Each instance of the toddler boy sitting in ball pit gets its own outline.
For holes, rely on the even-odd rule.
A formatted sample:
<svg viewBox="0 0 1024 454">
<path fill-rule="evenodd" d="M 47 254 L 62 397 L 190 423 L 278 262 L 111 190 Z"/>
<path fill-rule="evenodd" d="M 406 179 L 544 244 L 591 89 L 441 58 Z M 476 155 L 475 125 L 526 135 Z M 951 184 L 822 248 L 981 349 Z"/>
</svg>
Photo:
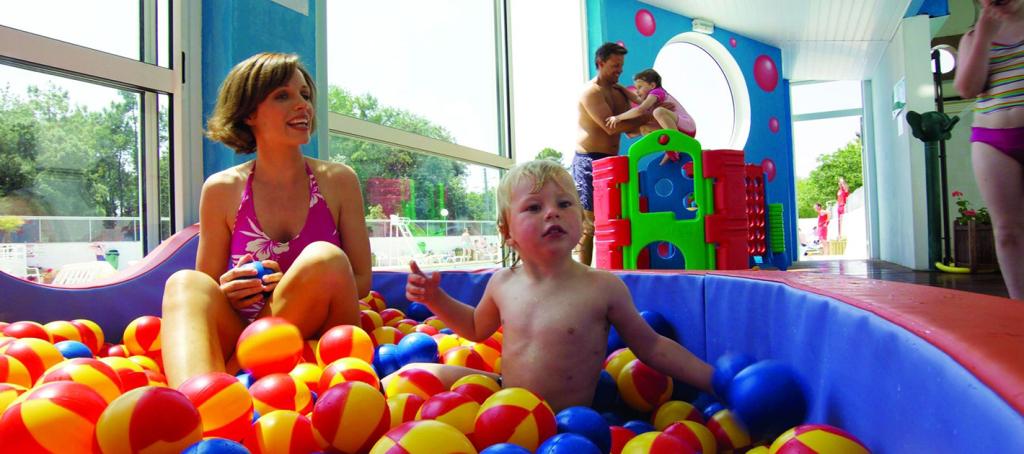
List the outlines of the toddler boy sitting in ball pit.
<svg viewBox="0 0 1024 454">
<path fill-rule="evenodd" d="M 572 177 L 559 164 L 548 160 L 537 160 L 514 167 L 502 180 L 498 188 L 499 217 L 498 225 L 503 241 L 517 255 L 511 267 L 494 272 L 476 309 L 454 299 L 439 287 L 441 276 L 438 272 L 427 275 L 412 261 L 405 297 L 425 304 L 458 335 L 473 341 L 483 341 L 503 326 L 502 386 L 527 388 L 543 397 L 556 412 L 572 406 L 589 406 L 592 402 L 603 363 L 610 326 L 615 326 L 618 333 L 641 361 L 664 374 L 710 393 L 713 368 L 677 343 L 656 333 L 640 316 L 624 283 L 612 273 L 591 268 L 573 260 L 571 253 L 581 237 L 583 213 Z M 432 364 L 415 364 L 404 367 L 428 369 L 439 377 L 447 387 L 462 376 L 480 371 L 461 367 Z"/>
</svg>

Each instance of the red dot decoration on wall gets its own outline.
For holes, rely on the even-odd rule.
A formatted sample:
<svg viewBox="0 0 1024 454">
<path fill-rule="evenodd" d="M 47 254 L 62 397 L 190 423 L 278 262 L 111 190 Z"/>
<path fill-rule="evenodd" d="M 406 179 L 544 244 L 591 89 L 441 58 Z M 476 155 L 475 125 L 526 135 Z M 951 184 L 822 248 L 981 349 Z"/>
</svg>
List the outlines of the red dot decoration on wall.
<svg viewBox="0 0 1024 454">
<path fill-rule="evenodd" d="M 729 41 L 729 45 L 734 48 L 737 46 L 737 41 L 735 37 L 730 37 Z"/>
<path fill-rule="evenodd" d="M 767 92 L 773 91 L 777 86 L 779 78 L 778 70 L 774 61 L 769 57 L 765 55 L 761 55 L 756 58 L 754 65 L 754 78 L 760 88 Z"/>
<path fill-rule="evenodd" d="M 635 16 L 635 24 L 638 31 L 645 36 L 650 36 L 655 32 L 656 28 L 655 20 L 651 12 L 645 9 L 639 9 Z"/>
<path fill-rule="evenodd" d="M 769 182 L 773 181 L 776 175 L 776 166 L 773 160 L 769 158 L 765 158 L 761 163 L 761 167 L 763 171 L 766 175 Z"/>
<path fill-rule="evenodd" d="M 768 122 L 768 125 L 769 129 L 772 133 L 776 133 L 780 130 L 780 125 L 778 120 L 775 116 L 771 116 Z"/>
</svg>

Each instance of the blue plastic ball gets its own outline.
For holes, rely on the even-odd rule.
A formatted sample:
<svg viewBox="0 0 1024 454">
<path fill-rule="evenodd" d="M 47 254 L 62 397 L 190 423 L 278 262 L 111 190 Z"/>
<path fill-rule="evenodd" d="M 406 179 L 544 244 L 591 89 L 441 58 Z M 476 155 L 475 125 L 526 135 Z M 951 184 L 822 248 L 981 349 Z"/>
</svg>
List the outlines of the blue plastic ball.
<svg viewBox="0 0 1024 454">
<path fill-rule="evenodd" d="M 438 346 L 436 341 L 428 334 L 417 332 L 413 332 L 402 337 L 397 346 L 399 357 L 402 364 L 419 363 L 432 363 L 437 362 L 438 356 Z"/>
<path fill-rule="evenodd" d="M 607 450 L 603 451 L 596 446 L 592 441 L 585 437 L 574 433 L 561 433 L 549 438 L 540 445 L 535 453 L 540 454 L 602 454 L 602 452 L 608 452 Z M 610 445 L 610 431 L 609 433 L 609 447 Z"/>
<path fill-rule="evenodd" d="M 677 340 L 675 330 L 670 322 L 661 314 L 655 311 L 646 310 L 640 312 L 641 317 L 659 334 L 673 340 Z"/>
<path fill-rule="evenodd" d="M 608 425 L 611 426 L 615 425 L 620 426 L 626 421 L 616 413 L 611 411 L 602 412 L 601 415 Z"/>
<path fill-rule="evenodd" d="M 480 452 L 480 454 L 531 454 L 531 452 L 525 448 L 511 443 L 500 443 L 488 447 Z"/>
<path fill-rule="evenodd" d="M 439 329 L 439 333 L 446 334 L 455 334 L 453 330 L 449 328 L 444 328 L 440 330 Z"/>
<path fill-rule="evenodd" d="M 229 440 L 221 438 L 208 438 L 191 445 L 182 454 L 248 454 L 249 450 L 239 443 Z"/>
<path fill-rule="evenodd" d="M 623 427 L 632 431 L 638 435 L 648 432 L 656 431 L 656 429 L 653 425 L 648 422 L 640 420 L 632 420 L 625 423 Z"/>
<path fill-rule="evenodd" d="M 272 274 L 274 271 L 270 269 L 263 266 L 262 262 L 258 261 L 252 261 L 239 266 L 238 269 L 255 269 L 258 273 L 254 276 L 244 278 L 248 279 L 253 278 L 262 280 L 263 277 L 267 275 Z"/>
<path fill-rule="evenodd" d="M 91 351 L 86 345 L 81 342 L 72 340 L 66 340 L 54 344 L 55 346 L 65 359 L 80 358 L 93 358 L 93 355 Z"/>
<path fill-rule="evenodd" d="M 728 353 L 719 357 L 714 364 L 715 368 L 712 379 L 712 387 L 716 395 L 725 403 L 730 403 L 729 394 L 729 388 L 734 377 L 742 370 L 756 361 L 756 359 L 749 355 L 740 353 Z"/>
<path fill-rule="evenodd" d="M 718 402 L 716 398 L 708 393 L 700 392 L 697 396 L 692 402 L 693 406 L 698 409 L 703 409 L 714 403 Z"/>
<path fill-rule="evenodd" d="M 418 302 L 411 302 L 408 307 L 405 313 L 407 317 L 420 322 L 424 321 L 427 318 L 434 315 L 426 305 Z"/>
<path fill-rule="evenodd" d="M 256 381 L 252 374 L 248 372 L 239 372 L 235 377 L 247 388 L 251 387 L 252 384 Z"/>
<path fill-rule="evenodd" d="M 718 402 L 714 402 L 703 408 L 702 413 L 706 420 L 710 420 L 713 415 L 726 408 L 724 405 Z"/>
<path fill-rule="evenodd" d="M 613 326 L 609 331 L 608 337 L 606 354 L 609 354 L 619 349 L 626 347 L 625 343 L 617 333 L 617 331 Z"/>
<path fill-rule="evenodd" d="M 751 365 L 736 374 L 729 389 L 731 408 L 739 420 L 743 422 L 753 439 L 762 440 L 776 436 L 788 429 L 803 423 L 806 417 L 808 403 L 804 387 L 792 368 L 780 361 L 766 360 Z"/>
<path fill-rule="evenodd" d="M 597 379 L 597 389 L 594 393 L 594 402 L 590 405 L 598 411 L 608 411 L 615 407 L 615 401 L 619 399 L 619 387 L 615 383 L 615 379 L 606 370 L 602 370 L 600 375 Z"/>
<path fill-rule="evenodd" d="M 556 415 L 556 420 L 558 432 L 564 434 L 577 434 L 586 438 L 602 452 L 608 452 L 611 448 L 611 433 L 607 421 L 595 410 L 587 407 L 577 406 L 564 409 Z"/>
<path fill-rule="evenodd" d="M 399 357 L 397 345 L 392 344 L 381 344 L 376 350 L 372 364 L 376 372 L 379 377 L 385 377 L 398 370 L 402 365 Z"/>
</svg>

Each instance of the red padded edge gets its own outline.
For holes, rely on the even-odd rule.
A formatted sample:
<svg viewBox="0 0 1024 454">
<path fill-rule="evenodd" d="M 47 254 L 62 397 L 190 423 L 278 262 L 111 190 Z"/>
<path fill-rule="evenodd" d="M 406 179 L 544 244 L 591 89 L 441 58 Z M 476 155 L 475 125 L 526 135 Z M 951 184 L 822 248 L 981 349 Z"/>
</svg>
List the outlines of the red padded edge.
<svg viewBox="0 0 1024 454">
<path fill-rule="evenodd" d="M 747 271 L 706 273 L 777 282 L 802 290 L 830 297 L 867 311 L 906 329 L 943 351 L 967 369 L 1019 412 L 1024 413 L 1024 303 L 1004 298 L 934 287 L 826 274 L 770 271 Z"/>
</svg>

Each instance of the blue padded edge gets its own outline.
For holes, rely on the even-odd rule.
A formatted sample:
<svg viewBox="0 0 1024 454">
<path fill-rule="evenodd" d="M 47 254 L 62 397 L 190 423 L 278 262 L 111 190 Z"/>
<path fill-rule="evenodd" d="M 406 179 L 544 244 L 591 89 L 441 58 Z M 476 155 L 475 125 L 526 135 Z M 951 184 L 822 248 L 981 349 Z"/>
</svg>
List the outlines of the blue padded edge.
<svg viewBox="0 0 1024 454">
<path fill-rule="evenodd" d="M 710 275 L 705 280 L 706 322 L 708 355 L 715 357 L 727 352 L 746 352 L 760 359 L 778 359 L 795 366 L 806 383 L 811 404 L 808 422 L 838 425 L 853 433 L 875 453 L 972 452 L 1024 452 L 1024 417 L 947 354 L 905 329 L 870 313 L 835 299 L 803 291 L 775 282 Z"/>
<path fill-rule="evenodd" d="M 29 320 L 44 323 L 56 320 L 88 319 L 94 321 L 102 328 L 107 342 L 116 343 L 120 342 L 125 327 L 135 318 L 145 315 L 160 315 L 162 298 L 166 280 L 175 272 L 182 269 L 194 269 L 198 243 L 198 235 L 173 252 L 164 262 L 135 277 L 109 285 L 87 288 L 68 288 L 45 286 L 25 281 L 0 272 L 0 321 L 14 321 Z"/>
<path fill-rule="evenodd" d="M 677 340 L 697 356 L 705 358 L 704 304 L 702 296 L 704 292 L 703 275 L 636 273 L 618 273 L 630 290 L 638 310 L 653 310 L 662 314 L 675 327 Z M 441 287 L 457 300 L 476 306 L 494 270 L 481 272 L 444 271 L 442 275 Z M 372 287 L 381 293 L 389 307 L 405 310 L 409 303 L 404 294 L 408 272 L 374 272 Z"/>
</svg>

